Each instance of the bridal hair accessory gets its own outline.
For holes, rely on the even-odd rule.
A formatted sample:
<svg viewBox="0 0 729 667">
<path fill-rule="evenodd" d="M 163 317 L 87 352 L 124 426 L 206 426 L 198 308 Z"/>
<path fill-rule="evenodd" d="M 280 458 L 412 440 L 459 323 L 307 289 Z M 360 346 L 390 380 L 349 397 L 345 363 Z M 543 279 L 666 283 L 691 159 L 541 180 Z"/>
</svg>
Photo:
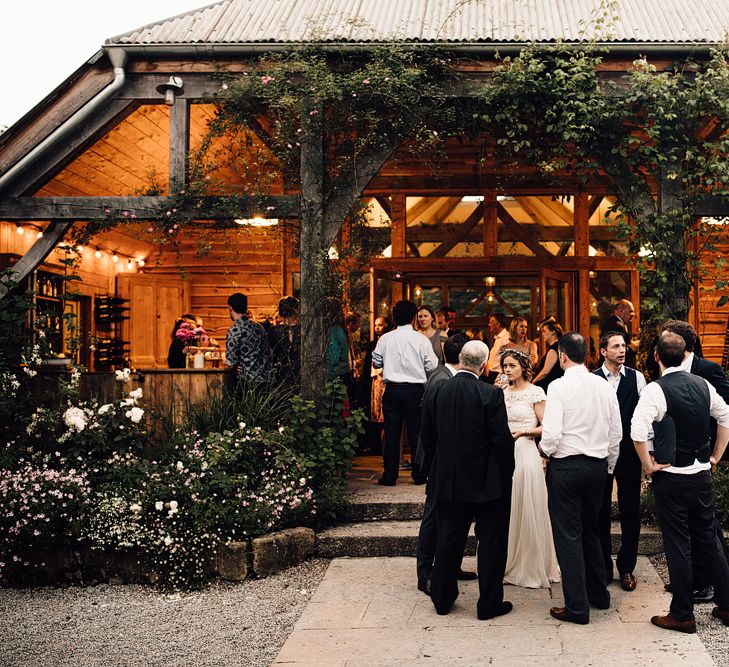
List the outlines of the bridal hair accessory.
<svg viewBox="0 0 729 667">
<path fill-rule="evenodd" d="M 531 361 L 529 355 L 520 350 L 516 348 L 506 348 L 501 351 L 499 355 L 500 363 L 503 363 L 504 358 L 508 356 L 512 356 L 521 362 L 525 362 L 531 366 Z"/>
</svg>

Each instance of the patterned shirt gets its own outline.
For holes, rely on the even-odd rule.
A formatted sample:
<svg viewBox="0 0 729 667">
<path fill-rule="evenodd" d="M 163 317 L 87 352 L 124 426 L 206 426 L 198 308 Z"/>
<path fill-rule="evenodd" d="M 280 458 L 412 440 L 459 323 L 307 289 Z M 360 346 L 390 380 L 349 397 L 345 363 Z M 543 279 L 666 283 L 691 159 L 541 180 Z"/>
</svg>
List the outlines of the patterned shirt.
<svg viewBox="0 0 729 667">
<path fill-rule="evenodd" d="M 236 319 L 228 332 L 226 344 L 226 364 L 235 370 L 237 375 L 251 381 L 268 381 L 270 372 L 270 359 L 268 343 L 266 333 L 262 326 L 244 316 Z"/>
</svg>

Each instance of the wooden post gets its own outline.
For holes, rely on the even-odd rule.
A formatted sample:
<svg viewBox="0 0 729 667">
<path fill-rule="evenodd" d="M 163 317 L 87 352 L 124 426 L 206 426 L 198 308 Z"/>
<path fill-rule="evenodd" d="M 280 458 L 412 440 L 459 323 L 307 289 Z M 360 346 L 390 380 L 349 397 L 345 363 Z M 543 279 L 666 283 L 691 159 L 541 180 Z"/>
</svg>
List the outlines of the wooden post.
<svg viewBox="0 0 729 667">
<path fill-rule="evenodd" d="M 187 180 L 187 172 L 189 148 L 190 113 L 189 102 L 186 98 L 178 98 L 170 108 L 169 124 L 170 128 L 169 137 L 170 142 L 169 167 L 169 188 L 170 194 L 175 194 L 185 187 Z"/>
<path fill-rule="evenodd" d="M 483 255 L 486 257 L 496 257 L 498 254 L 498 223 L 497 200 L 497 195 L 495 190 L 486 190 L 483 194 L 484 198 L 483 205 Z"/>
<path fill-rule="evenodd" d="M 574 212 L 574 219 L 575 249 L 574 253 L 576 257 L 589 257 L 589 196 L 585 193 L 578 193 L 575 195 Z"/>
<path fill-rule="evenodd" d="M 395 194 L 391 196 L 391 254 L 393 258 L 398 257 L 405 257 L 406 253 L 406 234 L 407 224 L 406 201 L 405 195 L 399 194 Z M 402 283 L 396 283 L 392 285 L 391 298 L 393 303 L 404 298 L 404 291 Z"/>
<path fill-rule="evenodd" d="M 578 284 L 579 304 L 578 321 L 578 330 L 585 338 L 589 340 L 590 330 L 590 318 L 591 302 L 589 269 L 580 269 L 578 272 Z"/>
</svg>

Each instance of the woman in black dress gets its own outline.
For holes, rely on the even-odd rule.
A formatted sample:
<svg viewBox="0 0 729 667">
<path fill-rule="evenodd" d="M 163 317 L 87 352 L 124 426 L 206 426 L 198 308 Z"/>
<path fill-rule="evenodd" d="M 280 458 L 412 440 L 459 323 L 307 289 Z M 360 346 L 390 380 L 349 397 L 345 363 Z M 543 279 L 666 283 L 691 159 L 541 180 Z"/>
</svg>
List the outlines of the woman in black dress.
<svg viewBox="0 0 729 667">
<path fill-rule="evenodd" d="M 558 345 L 559 338 L 564 334 L 563 329 L 554 317 L 550 317 L 540 323 L 542 337 L 547 346 L 547 351 L 541 359 L 537 368 L 532 384 L 540 387 L 546 392 L 549 384 L 554 380 L 562 376 L 564 372 L 559 364 Z"/>
<path fill-rule="evenodd" d="M 299 318 L 299 302 L 294 296 L 288 296 L 281 299 L 278 306 L 278 313 L 284 323 L 272 325 L 268 331 L 268 339 L 272 354 L 273 379 L 276 384 L 298 384 L 300 377 L 301 329 Z"/>
<path fill-rule="evenodd" d="M 172 339 L 168 351 L 168 368 L 173 369 L 186 369 L 186 358 L 185 349 L 188 344 L 176 335 L 181 325 L 185 323 L 196 325 L 196 318 L 193 314 L 187 313 L 178 318 L 174 325 L 171 336 Z"/>
</svg>

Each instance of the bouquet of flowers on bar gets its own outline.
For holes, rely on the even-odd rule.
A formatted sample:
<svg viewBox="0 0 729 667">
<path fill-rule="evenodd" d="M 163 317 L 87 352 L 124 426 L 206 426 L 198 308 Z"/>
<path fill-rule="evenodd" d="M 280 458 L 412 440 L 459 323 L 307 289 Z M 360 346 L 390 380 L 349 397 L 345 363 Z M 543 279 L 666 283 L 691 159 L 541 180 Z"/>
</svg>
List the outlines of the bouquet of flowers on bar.
<svg viewBox="0 0 729 667">
<path fill-rule="evenodd" d="M 199 345 L 203 343 L 207 343 L 209 340 L 208 334 L 204 328 L 195 324 L 188 322 L 182 322 L 179 327 L 175 335 L 179 339 L 188 344 L 195 344 Z"/>
</svg>

